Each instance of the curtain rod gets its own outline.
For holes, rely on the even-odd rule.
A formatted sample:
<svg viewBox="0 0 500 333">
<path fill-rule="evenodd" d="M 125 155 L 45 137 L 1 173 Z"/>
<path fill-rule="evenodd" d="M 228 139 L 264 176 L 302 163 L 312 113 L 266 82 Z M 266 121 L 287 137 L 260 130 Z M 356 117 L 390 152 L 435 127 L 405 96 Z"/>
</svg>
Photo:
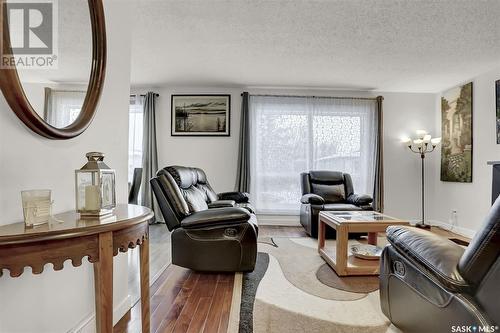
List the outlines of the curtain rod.
<svg viewBox="0 0 500 333">
<path fill-rule="evenodd" d="M 144 97 L 147 95 L 145 94 L 141 94 L 138 96 Z M 157 93 L 155 93 L 155 96 L 157 97 L 161 96 Z M 139 94 L 132 94 L 129 96 L 136 96 Z"/>
<path fill-rule="evenodd" d="M 371 97 L 343 97 L 329 96 L 299 95 L 280 95 L 260 94 L 249 94 L 249 96 L 271 97 L 285 97 L 306 98 L 315 98 L 336 99 L 343 99 L 364 100 L 376 100 L 379 98 L 383 99 L 383 96 Z M 243 93 L 240 95 L 243 96 Z"/>
</svg>

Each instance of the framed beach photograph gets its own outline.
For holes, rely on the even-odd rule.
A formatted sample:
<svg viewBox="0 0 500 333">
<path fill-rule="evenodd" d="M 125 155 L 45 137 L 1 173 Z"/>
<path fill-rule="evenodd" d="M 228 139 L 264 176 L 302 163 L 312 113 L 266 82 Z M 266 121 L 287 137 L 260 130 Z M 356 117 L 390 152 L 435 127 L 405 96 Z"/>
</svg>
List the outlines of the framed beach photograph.
<svg viewBox="0 0 500 333">
<path fill-rule="evenodd" d="M 496 130 L 497 140 L 497 144 L 500 144 L 500 80 L 497 80 L 495 84 L 495 89 L 496 93 L 495 98 L 496 96 Z"/>
<path fill-rule="evenodd" d="M 473 82 L 453 88 L 443 93 L 441 100 L 442 132 L 441 167 L 441 180 L 450 182 L 472 183 L 472 171 L 473 165 L 472 161 L 473 141 L 472 129 L 473 127 Z"/>
<path fill-rule="evenodd" d="M 230 136 L 230 107 L 231 103 L 230 94 L 225 95 L 171 95 L 171 112 L 172 118 L 171 136 Z"/>
</svg>

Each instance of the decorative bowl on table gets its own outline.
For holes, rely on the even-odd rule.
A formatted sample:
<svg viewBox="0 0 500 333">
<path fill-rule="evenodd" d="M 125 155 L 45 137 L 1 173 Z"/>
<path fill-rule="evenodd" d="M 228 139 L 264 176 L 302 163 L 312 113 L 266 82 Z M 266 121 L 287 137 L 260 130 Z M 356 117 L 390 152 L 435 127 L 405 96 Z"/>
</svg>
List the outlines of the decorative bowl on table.
<svg viewBox="0 0 500 333">
<path fill-rule="evenodd" d="M 357 244 L 355 245 L 351 245 L 350 248 L 351 251 L 354 256 L 361 259 L 372 260 L 379 260 L 383 249 L 380 247 L 374 245 L 364 244 Z"/>
</svg>

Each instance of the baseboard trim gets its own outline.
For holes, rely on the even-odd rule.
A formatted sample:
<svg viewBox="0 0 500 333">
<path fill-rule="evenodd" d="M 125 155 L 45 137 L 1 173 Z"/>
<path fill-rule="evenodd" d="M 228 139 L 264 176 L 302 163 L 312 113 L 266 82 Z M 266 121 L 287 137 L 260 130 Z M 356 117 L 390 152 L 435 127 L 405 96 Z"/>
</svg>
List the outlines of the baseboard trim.
<svg viewBox="0 0 500 333">
<path fill-rule="evenodd" d="M 259 214 L 258 213 L 257 218 L 259 225 L 263 225 L 284 226 L 300 226 L 300 221 L 299 216 L 293 215 L 271 215 Z"/>
<path fill-rule="evenodd" d="M 74 329 L 67 332 L 69 333 L 96 333 L 95 312 L 92 312 L 86 316 L 83 320 L 78 323 Z M 113 325 L 117 323 L 131 308 L 131 296 L 129 295 L 113 309 Z"/>
<path fill-rule="evenodd" d="M 164 272 L 171 264 L 171 262 L 162 267 L 150 280 L 150 286 L 154 284 L 156 281 Z"/>
<path fill-rule="evenodd" d="M 433 226 L 437 226 L 449 231 L 472 239 L 476 232 L 475 230 L 453 225 L 452 224 L 437 220 L 429 220 L 428 222 Z"/>
</svg>

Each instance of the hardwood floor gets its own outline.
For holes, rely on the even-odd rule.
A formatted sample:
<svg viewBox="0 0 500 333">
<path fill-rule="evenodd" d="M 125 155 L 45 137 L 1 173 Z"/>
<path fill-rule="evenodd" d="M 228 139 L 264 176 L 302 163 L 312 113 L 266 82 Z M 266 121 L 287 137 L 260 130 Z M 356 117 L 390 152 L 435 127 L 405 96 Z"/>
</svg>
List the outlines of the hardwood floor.
<svg viewBox="0 0 500 333">
<path fill-rule="evenodd" d="M 151 286 L 151 333 L 174 332 L 215 332 L 219 333 L 226 332 L 228 327 L 234 280 L 234 274 L 215 274 L 199 273 L 170 264 L 166 269 Z M 141 331 L 141 319 L 140 302 L 137 302 L 132 308 L 114 327 L 114 333 L 137 333 Z M 268 237 L 306 237 L 303 227 L 259 226 L 259 238 Z M 466 238 L 440 228 L 433 227 L 431 231 L 447 238 L 456 238 L 469 240 Z"/>
<path fill-rule="evenodd" d="M 457 234 L 451 231 L 444 229 L 440 227 L 432 226 L 430 231 L 438 235 L 445 237 L 449 239 L 457 239 L 464 242 L 468 244 L 470 241 L 470 239 L 464 236 L 460 235 Z"/>
<path fill-rule="evenodd" d="M 299 226 L 273 226 L 265 225 L 263 226 L 259 226 L 259 238 L 268 237 L 308 237 L 303 227 Z"/>
<path fill-rule="evenodd" d="M 150 283 L 153 284 L 153 282 L 157 280 L 161 273 L 170 265 L 171 259 L 171 254 L 170 233 L 164 224 L 154 224 L 150 226 L 150 254 L 149 258 L 150 266 Z M 140 298 L 140 293 L 139 276 L 138 272 L 139 268 L 139 262 L 138 249 L 134 249 L 129 256 L 129 282 L 128 280 L 129 292 L 133 303 L 137 302 Z"/>
<path fill-rule="evenodd" d="M 151 286 L 151 332 L 227 332 L 234 280 L 234 274 L 214 274 L 198 273 L 171 264 Z M 141 319 L 140 303 L 136 303 L 132 308 L 114 327 L 114 333 L 140 333 Z M 302 227 L 263 226 L 259 226 L 259 237 L 307 237 Z M 151 265 L 155 267 L 160 266 L 154 263 L 161 259 L 151 255 Z M 152 234 L 164 231 L 161 227 L 151 229 Z M 165 235 L 152 236 L 152 238 L 165 239 Z"/>
<path fill-rule="evenodd" d="M 226 332 L 228 327 L 234 280 L 234 274 L 215 274 L 199 273 L 173 265 L 170 265 L 159 277 L 151 287 L 151 332 Z M 140 332 L 141 320 L 140 303 L 136 303 L 133 307 L 114 327 L 114 333 L 135 333 Z"/>
</svg>

